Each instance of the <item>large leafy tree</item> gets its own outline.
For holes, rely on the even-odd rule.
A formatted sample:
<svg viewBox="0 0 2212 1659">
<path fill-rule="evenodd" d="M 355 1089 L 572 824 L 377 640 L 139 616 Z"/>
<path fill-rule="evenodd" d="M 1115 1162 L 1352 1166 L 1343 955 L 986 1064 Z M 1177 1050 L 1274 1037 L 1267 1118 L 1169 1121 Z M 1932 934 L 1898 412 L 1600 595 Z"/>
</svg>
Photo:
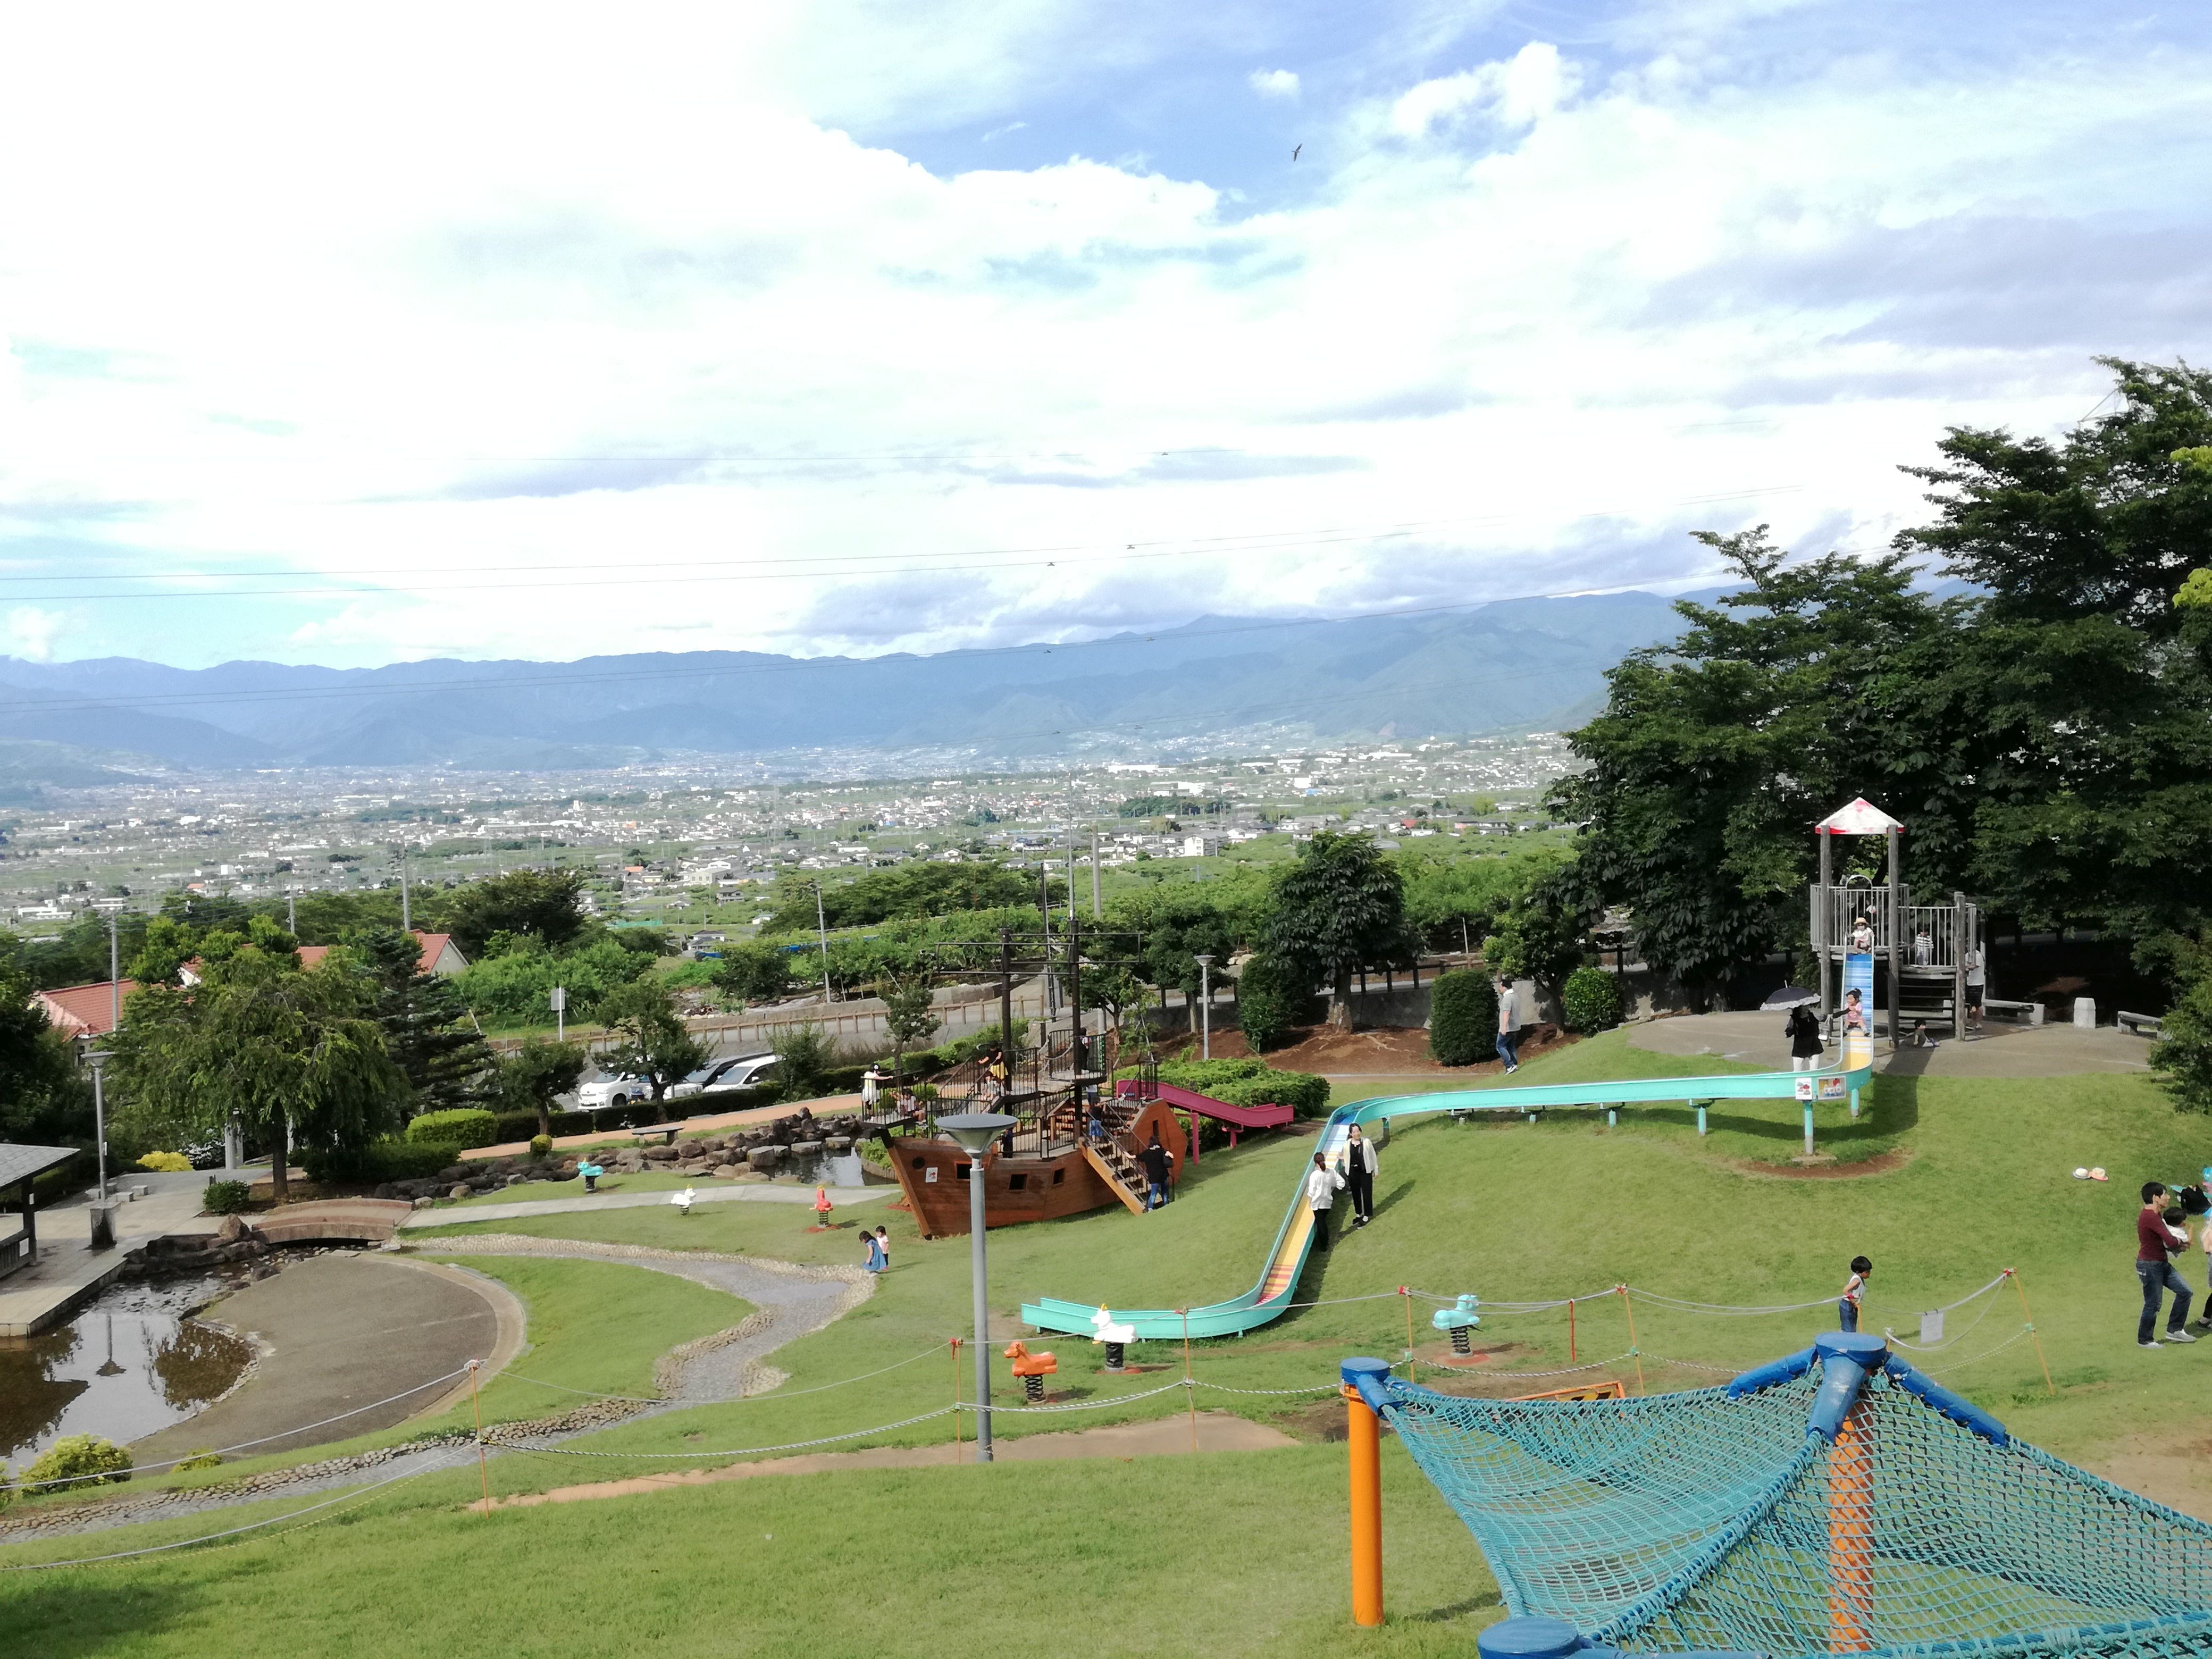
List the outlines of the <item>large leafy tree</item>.
<svg viewBox="0 0 2212 1659">
<path fill-rule="evenodd" d="M 668 1087 L 705 1063 L 709 1051 L 694 1038 L 676 1011 L 672 993 L 657 981 L 647 978 L 611 990 L 600 1000 L 598 1014 L 617 1040 L 603 1059 L 609 1069 L 637 1076 L 647 1081 L 654 1105 L 665 1119 L 665 1099 Z"/>
<path fill-rule="evenodd" d="M 447 927 L 467 955 L 477 956 L 495 934 L 506 934 L 517 940 L 532 940 L 556 950 L 575 940 L 589 925 L 581 902 L 586 877 L 575 869 L 522 870 L 468 885 L 454 892 L 446 907 Z"/>
<path fill-rule="evenodd" d="M 2196 457 L 2212 440 L 2212 372 L 2106 360 L 2116 378 L 2114 408 L 2055 440 L 1957 428 L 1942 440 L 1937 465 L 1909 470 L 1929 483 L 1936 520 L 1899 537 L 1900 550 L 1942 557 L 1946 571 L 1986 591 L 1942 674 L 1943 700 L 1975 736 L 1962 781 L 1973 796 L 1972 884 L 1997 905 L 2036 923 L 2096 925 L 2134 938 L 2147 955 L 2172 958 L 2172 939 L 2201 931 L 2212 863 L 2212 684 L 2206 650 L 2212 629 L 2183 599 L 2195 570 L 2212 562 L 2212 471 Z"/>
<path fill-rule="evenodd" d="M 902 1079 L 904 1054 L 927 1041 L 939 1028 L 941 1022 L 933 1009 L 931 984 L 927 975 L 916 975 L 895 981 L 883 991 L 885 1033 L 893 1044 L 895 1074 Z"/>
<path fill-rule="evenodd" d="M 354 935 L 347 947 L 374 982 L 374 1013 L 383 1028 L 388 1052 L 410 1081 L 415 1111 L 458 1108 L 475 1102 L 490 1087 L 491 1056 L 485 1041 L 471 1019 L 465 1000 L 453 979 L 421 971 L 421 944 L 412 934 L 393 928 L 369 928 Z"/>
<path fill-rule="evenodd" d="M 179 1140 L 217 1135 L 233 1116 L 264 1136 L 271 1150 L 275 1200 L 289 1200 L 289 1159 L 295 1146 L 354 1148 L 395 1125 L 410 1091 L 405 1075 L 387 1052 L 383 1028 L 374 1015 L 377 988 L 373 979 L 337 957 L 314 972 L 301 972 L 295 953 L 247 945 L 204 966 L 201 983 L 189 988 L 149 986 L 131 999 L 117 1039 L 118 1068 L 128 1112 L 143 1127 Z"/>
<path fill-rule="evenodd" d="M 1354 975 L 1364 968 L 1406 963 L 1419 944 L 1406 917 L 1404 887 L 1399 872 L 1367 836 L 1318 831 L 1278 878 L 1266 932 L 1267 953 L 1291 980 L 1308 989 L 1327 989 L 1330 998 L 1328 1024 L 1348 1028 L 1352 1023 L 1351 985 Z"/>
<path fill-rule="evenodd" d="M 0 958 L 0 1139 L 52 1145 L 89 1140 L 94 1128 L 88 1090 L 76 1066 L 68 1039 L 52 1029 L 42 1008 L 29 1000 L 35 988 L 32 973 L 12 955 Z"/>
<path fill-rule="evenodd" d="M 1940 881 L 1960 870 L 1970 852 L 1971 807 L 1956 781 L 1972 771 L 1956 752 L 1972 734 L 1946 730 L 1924 677 L 1943 659 L 1937 644 L 1955 633 L 1964 601 L 1936 601 L 1914 590 L 1912 566 L 1900 553 L 1864 562 L 1835 553 L 1790 566 L 1762 527 L 1735 536 L 1700 535 L 1744 583 L 1711 605 L 1678 603 L 1687 629 L 1674 644 L 1634 652 L 1610 673 L 1607 706 L 1571 741 L 1589 768 L 1554 790 L 1556 810 L 1586 824 L 1573 877 L 1557 896 L 1573 908 L 1620 902 L 1632 908 L 1644 957 L 1703 997 L 1720 995 L 1748 965 L 1805 931 L 1803 890 L 1813 854 L 1810 826 L 1844 801 L 1863 793 L 1913 823 L 1916 879 Z"/>
</svg>

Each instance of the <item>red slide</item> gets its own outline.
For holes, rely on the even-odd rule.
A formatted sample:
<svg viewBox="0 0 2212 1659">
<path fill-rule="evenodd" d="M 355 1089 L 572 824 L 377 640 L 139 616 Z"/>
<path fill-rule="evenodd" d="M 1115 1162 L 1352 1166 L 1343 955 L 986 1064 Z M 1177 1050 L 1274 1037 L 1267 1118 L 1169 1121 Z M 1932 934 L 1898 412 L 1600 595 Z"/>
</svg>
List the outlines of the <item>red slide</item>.
<svg viewBox="0 0 2212 1659">
<path fill-rule="evenodd" d="M 1247 1106 L 1228 1103 L 1192 1090 L 1165 1082 L 1148 1085 L 1138 1079 L 1124 1079 L 1116 1085 L 1117 1097 L 1154 1097 L 1172 1107 L 1220 1121 L 1230 1127 L 1231 1150 L 1243 1130 L 1285 1127 L 1294 1120 L 1291 1107 L 1276 1103 Z"/>
</svg>

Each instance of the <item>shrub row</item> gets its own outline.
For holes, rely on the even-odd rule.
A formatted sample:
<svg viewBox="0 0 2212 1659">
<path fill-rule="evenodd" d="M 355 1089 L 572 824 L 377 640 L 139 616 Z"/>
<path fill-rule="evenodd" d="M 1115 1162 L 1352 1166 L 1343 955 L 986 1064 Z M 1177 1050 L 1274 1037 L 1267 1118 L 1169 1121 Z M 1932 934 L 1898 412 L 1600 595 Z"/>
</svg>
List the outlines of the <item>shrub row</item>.
<svg viewBox="0 0 2212 1659">
<path fill-rule="evenodd" d="M 1298 1118 L 1312 1118 L 1327 1115 L 1331 1088 L 1327 1078 L 1274 1068 L 1256 1059 L 1239 1058 L 1164 1064 L 1159 1067 L 1159 1079 L 1208 1095 L 1230 1104 L 1249 1105 L 1276 1103 L 1290 1105 Z"/>
<path fill-rule="evenodd" d="M 315 1148 L 304 1151 L 300 1162 L 313 1180 L 343 1183 L 375 1184 L 432 1176 L 457 1162 L 461 1149 L 452 1143 L 422 1143 L 386 1137 L 359 1148 L 335 1149 Z"/>
<path fill-rule="evenodd" d="M 1429 1042 L 1431 1056 L 1441 1065 L 1455 1066 L 1474 1064 L 1494 1054 L 1498 1031 L 1498 1008 L 1496 992 L 1486 971 L 1462 969 L 1440 974 L 1432 985 Z"/>
<path fill-rule="evenodd" d="M 467 1148 L 498 1144 L 498 1115 L 479 1107 L 428 1111 L 417 1115 L 408 1123 L 404 1139 L 415 1145 L 440 1145 Z"/>
</svg>

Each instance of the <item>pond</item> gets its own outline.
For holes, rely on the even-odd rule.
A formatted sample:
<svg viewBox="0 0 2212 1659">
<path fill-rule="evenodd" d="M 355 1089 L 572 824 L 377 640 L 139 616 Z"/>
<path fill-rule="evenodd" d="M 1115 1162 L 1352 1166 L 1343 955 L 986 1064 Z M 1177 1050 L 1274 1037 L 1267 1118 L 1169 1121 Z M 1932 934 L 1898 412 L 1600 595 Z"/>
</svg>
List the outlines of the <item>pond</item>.
<svg viewBox="0 0 2212 1659">
<path fill-rule="evenodd" d="M 33 1338 L 0 1341 L 0 1460 L 20 1468 L 62 1437 L 88 1432 L 125 1444 L 191 1416 L 232 1388 L 253 1358 L 250 1342 L 189 1316 L 229 1286 L 222 1277 L 197 1276 L 166 1283 L 117 1285 L 78 1312 L 70 1322 Z"/>
</svg>

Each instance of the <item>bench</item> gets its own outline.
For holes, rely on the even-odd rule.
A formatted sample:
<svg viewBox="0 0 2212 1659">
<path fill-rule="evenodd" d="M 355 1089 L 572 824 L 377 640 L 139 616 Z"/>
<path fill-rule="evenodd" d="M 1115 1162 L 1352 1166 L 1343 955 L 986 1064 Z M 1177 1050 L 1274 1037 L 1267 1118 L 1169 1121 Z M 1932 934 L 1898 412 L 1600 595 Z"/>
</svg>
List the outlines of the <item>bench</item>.
<svg viewBox="0 0 2212 1659">
<path fill-rule="evenodd" d="M 666 1124 L 641 1126 L 634 1128 L 632 1132 L 636 1144 L 646 1145 L 653 1137 L 659 1136 L 665 1145 L 672 1145 L 673 1140 L 684 1126 L 681 1122 Z"/>
<path fill-rule="evenodd" d="M 2040 1001 L 2023 1001 L 1987 999 L 1983 1006 L 1988 1014 L 2002 1014 L 2023 1018 L 2030 1026 L 2041 1027 L 2045 1022 L 2045 1009 Z"/>
<path fill-rule="evenodd" d="M 2161 1035 L 2160 1018 L 2123 1010 L 2116 1012 L 2115 1022 L 2118 1028 L 2135 1034 L 2156 1038 Z"/>
</svg>

